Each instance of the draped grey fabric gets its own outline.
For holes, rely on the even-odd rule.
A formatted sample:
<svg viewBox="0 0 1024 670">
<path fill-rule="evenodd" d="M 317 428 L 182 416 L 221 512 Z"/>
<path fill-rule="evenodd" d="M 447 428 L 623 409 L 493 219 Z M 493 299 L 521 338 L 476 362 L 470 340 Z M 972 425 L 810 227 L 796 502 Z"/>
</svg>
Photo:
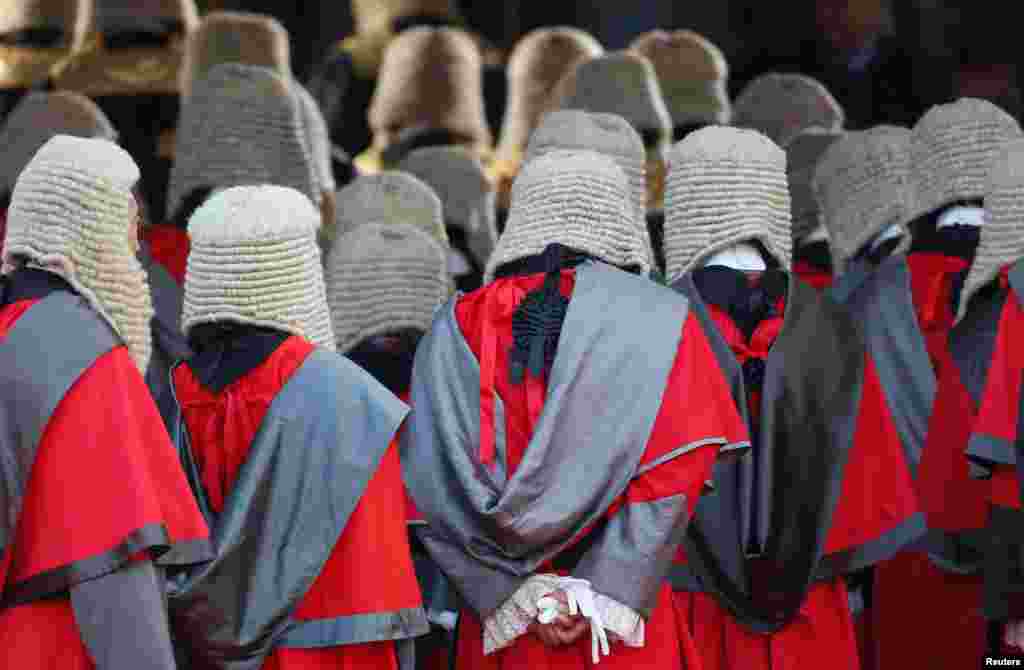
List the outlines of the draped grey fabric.
<svg viewBox="0 0 1024 670">
<path fill-rule="evenodd" d="M 216 559 L 173 580 L 169 593 L 172 619 L 178 637 L 193 660 L 219 669 L 256 670 L 274 648 L 290 637 L 326 645 L 352 643 L 352 634 L 367 637 L 366 622 L 297 622 L 290 618 L 327 560 L 409 409 L 364 371 L 334 352 L 316 349 L 277 394 L 263 420 L 220 516 L 213 514 L 203 491 L 182 418 L 177 419 L 176 441 L 191 484 L 211 528 Z M 374 629 L 385 639 L 426 633 L 426 619 L 421 609 L 390 619 Z"/>
<path fill-rule="evenodd" d="M 689 306 L 687 299 L 646 280 L 590 260 L 577 268 L 576 280 L 547 387 L 543 410 L 520 466 L 504 482 L 479 461 L 480 423 L 480 367 L 461 333 L 455 315 L 455 298 L 440 312 L 417 352 L 412 381 L 412 404 L 416 407 L 402 436 L 402 463 L 407 487 L 428 524 L 416 530 L 428 551 L 472 608 L 483 618 L 500 606 L 537 567 L 557 555 L 583 531 L 599 520 L 637 474 L 678 349 Z M 653 596 L 669 565 L 661 556 L 677 544 L 685 501 L 667 499 L 647 509 L 626 507 L 602 528 L 577 568 L 598 587 L 612 589 L 615 597 L 645 613 L 653 606 Z M 612 588 L 628 563 L 631 574 L 626 590 Z M 647 551 L 658 560 L 637 561 L 635 557 Z M 619 310 L 629 305 L 629 319 Z"/>
<path fill-rule="evenodd" d="M 0 478 L 0 499 L 3 503 L 3 512 L 0 516 L 0 553 L 5 551 L 14 538 L 28 482 L 42 435 L 55 409 L 73 384 L 103 355 L 120 345 L 120 340 L 107 323 L 81 298 L 67 291 L 55 291 L 31 307 L 0 342 Z"/>
</svg>

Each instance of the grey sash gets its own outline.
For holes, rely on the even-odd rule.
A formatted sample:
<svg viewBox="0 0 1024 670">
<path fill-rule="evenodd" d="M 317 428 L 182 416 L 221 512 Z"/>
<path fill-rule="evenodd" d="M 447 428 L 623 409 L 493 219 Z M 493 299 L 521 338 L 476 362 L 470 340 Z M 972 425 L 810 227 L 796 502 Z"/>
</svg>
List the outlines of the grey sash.
<svg viewBox="0 0 1024 670">
<path fill-rule="evenodd" d="M 54 411 L 69 389 L 99 358 L 119 345 L 120 341 L 110 326 L 97 315 L 83 299 L 67 291 L 55 291 L 30 308 L 17 322 L 0 344 L 0 482 L 3 513 L 0 517 L 0 553 L 6 551 L 15 534 L 28 482 L 42 435 Z"/>
<path fill-rule="evenodd" d="M 579 533 L 598 521 L 635 476 L 650 435 L 676 354 L 688 309 L 688 301 L 667 289 L 596 262 L 578 266 L 575 287 L 563 326 L 543 408 L 522 463 L 507 482 L 498 478 L 479 461 L 480 367 L 460 332 L 454 313 L 455 298 L 439 313 L 416 353 L 412 384 L 413 413 L 402 436 L 404 480 L 428 526 L 416 529 L 427 550 L 478 614 L 488 616 L 540 565 L 559 554 Z M 576 574 L 591 579 L 596 589 L 644 612 L 652 606 L 650 588 L 655 590 L 669 567 L 662 553 L 682 529 L 678 525 L 686 501 L 671 499 L 657 503 L 673 509 L 627 509 L 602 529 L 602 535 L 580 561 Z M 620 567 L 630 566 L 628 579 L 604 562 L 617 554 Z M 647 552 L 648 560 L 646 566 L 634 565 L 638 552 Z M 632 531 L 633 550 L 626 548 L 628 529 Z M 500 436 L 505 427 L 497 421 L 495 429 Z"/>
<path fill-rule="evenodd" d="M 370 617 L 298 623 L 290 617 L 327 560 L 389 444 L 409 409 L 364 371 L 335 353 L 316 349 L 276 396 L 259 429 L 221 515 L 213 515 L 198 477 L 182 418 L 175 423 L 177 444 L 196 495 L 212 529 L 216 559 L 180 577 L 171 584 L 171 613 L 178 639 L 194 658 L 212 667 L 236 670 L 259 669 L 268 653 L 290 636 L 298 646 L 328 646 L 370 639 L 369 627 L 386 635 L 420 634 L 426 626 L 422 611 L 396 614 L 400 620 L 370 621 Z"/>
<path fill-rule="evenodd" d="M 740 458 L 733 460 L 721 460 L 715 463 L 712 490 L 704 494 L 697 504 L 694 520 L 690 525 L 684 543 L 688 556 L 713 553 L 716 559 L 715 569 L 723 572 L 730 583 L 743 584 L 747 581 L 745 562 L 744 538 L 750 533 L 753 487 L 753 457 L 749 442 L 736 446 L 747 450 Z M 691 274 L 686 273 L 671 286 L 688 299 L 695 314 L 730 385 L 731 396 L 745 425 L 750 422 L 747 398 L 742 370 L 728 344 L 720 333 L 694 283 Z M 669 579 L 676 591 L 704 591 L 700 577 L 691 565 L 676 564 L 672 566 Z M 695 547 L 704 547 L 703 552 Z"/>
<path fill-rule="evenodd" d="M 818 573 L 827 534 L 838 499 L 844 466 L 852 443 L 863 378 L 864 339 L 847 310 L 791 275 L 784 326 L 767 358 L 761 410 L 758 479 L 743 458 L 717 470 L 714 493 L 698 504 L 698 520 L 690 528 L 686 541 L 687 557 L 697 578 L 679 582 L 685 588 L 697 587 L 711 592 L 746 628 L 765 633 L 780 630 L 792 620 Z M 763 550 L 758 558 L 746 558 L 744 542 L 752 536 Z M 749 519 L 752 496 L 758 496 L 759 518 Z"/>
<path fill-rule="evenodd" d="M 839 302 L 846 305 L 863 329 L 869 354 L 875 365 L 890 414 L 899 435 L 905 458 L 904 464 L 914 477 L 921 457 L 936 392 L 936 381 L 923 335 L 917 322 L 910 286 L 909 270 L 904 256 L 892 256 L 875 268 L 868 267 L 864 261 L 855 262 L 847 273 L 839 277 L 828 292 Z M 927 529 L 923 513 L 918 513 L 875 540 L 851 550 L 825 557 L 818 572 L 820 578 L 825 579 L 863 568 L 887 559 L 925 535 Z"/>
</svg>

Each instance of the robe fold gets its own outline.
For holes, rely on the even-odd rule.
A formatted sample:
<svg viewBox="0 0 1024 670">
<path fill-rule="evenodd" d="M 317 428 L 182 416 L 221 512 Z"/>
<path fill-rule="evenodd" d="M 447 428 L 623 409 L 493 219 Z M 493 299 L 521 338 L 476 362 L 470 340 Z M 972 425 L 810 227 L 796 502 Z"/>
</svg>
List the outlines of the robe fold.
<svg viewBox="0 0 1024 670">
<path fill-rule="evenodd" d="M 697 642 L 705 667 L 797 668 L 811 660 L 833 655 L 855 669 L 858 655 L 847 590 L 842 575 L 888 558 L 898 547 L 923 533 L 923 522 L 912 503 L 910 467 L 899 437 L 899 423 L 890 411 L 880 380 L 878 361 L 851 328 L 850 317 L 828 297 L 818 297 L 810 287 L 794 279 L 787 298 L 784 280 L 761 278 L 772 307 L 756 324 L 737 321 L 736 304 L 745 304 L 735 271 L 711 269 L 700 277 L 700 295 L 733 369 L 743 369 L 745 395 L 736 394 L 736 401 L 747 406 L 755 441 L 752 454 L 716 472 L 715 492 L 703 499 L 686 545 L 686 554 L 679 556 L 673 572 L 677 608 Z M 830 386 L 844 384 L 852 392 L 833 407 L 811 411 L 799 404 L 818 391 L 786 397 L 775 380 L 788 373 L 797 385 L 814 381 L 814 373 L 802 375 L 800 362 L 815 364 L 804 356 L 785 357 L 815 350 L 806 339 L 831 333 L 838 337 L 836 358 L 846 357 L 846 370 L 835 371 Z M 774 412 L 790 412 L 810 424 L 822 424 L 821 416 L 854 416 L 855 420 L 823 426 L 815 441 L 831 445 L 837 455 L 819 462 L 800 454 L 797 445 L 816 438 L 806 434 L 788 439 L 773 426 Z M 781 482 L 783 471 L 804 460 L 809 472 L 823 473 L 803 482 L 808 509 L 821 509 L 816 523 L 803 519 L 803 540 L 796 517 L 778 513 L 787 506 L 785 493 L 775 501 L 769 492 L 792 487 Z M 793 571 L 785 582 L 771 577 L 780 574 L 772 552 L 792 550 L 802 544 L 813 547 L 803 552 L 803 576 Z M 788 548 L 773 537 L 784 537 L 786 529 L 772 530 L 771 518 L 788 519 L 793 529 Z M 780 617 L 770 615 L 772 600 L 795 602 L 799 607 L 788 606 Z M 685 278 L 675 287 L 688 295 L 698 287 Z M 778 595 L 764 589 L 768 583 L 780 588 Z M 830 482 L 820 489 L 818 476 Z M 799 496 L 793 496 L 792 506 L 799 506 Z M 794 308 L 801 319 L 788 315 Z"/>
<path fill-rule="evenodd" d="M 954 328 L 954 300 L 960 279 L 970 264 L 965 259 L 937 251 L 913 251 L 906 256 L 916 317 L 925 340 L 936 381 L 935 398 L 915 482 L 918 499 L 929 529 L 925 539 L 876 569 L 873 622 L 878 670 L 892 670 L 912 664 L 950 670 L 976 666 L 986 650 L 986 624 L 982 614 L 983 596 L 980 569 L 987 513 L 987 482 L 972 480 L 965 453 L 976 408 L 955 355 L 953 344 L 959 338 L 962 363 L 976 357 L 970 353 L 975 344 L 985 346 L 983 339 L 992 342 L 970 317 Z M 919 606 L 927 598 L 928 607 Z M 980 337 L 973 345 L 968 340 Z"/>
<path fill-rule="evenodd" d="M 132 358 L 108 325 L 58 277 L 38 270 L 20 270 L 2 284 L 6 298 L 0 298 L 0 447 L 7 514 L 0 523 L 0 667 L 91 670 L 96 662 L 120 662 L 126 667 L 168 667 L 174 658 L 156 658 L 171 647 L 163 603 L 163 583 L 152 567 L 176 569 L 210 560 L 209 530 L 190 494 L 187 481 L 153 401 Z M 123 587 L 136 599 L 131 606 L 120 591 Z M 133 632 L 147 635 L 133 645 Z M 111 634 L 111 625 L 129 637 Z"/>
<path fill-rule="evenodd" d="M 394 436 L 406 412 L 405 407 L 367 374 L 335 354 L 317 350 L 301 337 L 276 338 L 263 333 L 260 342 L 264 357 L 238 365 L 222 360 L 233 379 L 214 392 L 187 363 L 174 369 L 174 387 L 181 414 L 178 437 L 195 492 L 212 524 L 217 559 L 183 579 L 171 590 L 171 607 L 180 641 L 194 662 L 222 668 L 261 668 L 265 670 L 310 670 L 314 668 L 397 668 L 407 640 L 427 631 L 411 559 L 405 525 L 405 502 Z M 241 347 L 242 357 L 254 347 Z"/>
<path fill-rule="evenodd" d="M 988 483 L 990 512 L 987 529 L 988 533 L 984 564 L 984 603 L 988 619 L 999 621 L 1024 619 L 1024 521 L 1024 514 L 1021 510 L 1021 469 L 1024 459 L 1020 454 L 1024 440 L 1021 427 L 1022 378 L 1024 374 L 1024 360 L 1020 346 L 1024 323 L 1024 264 L 1019 262 L 1003 269 L 997 281 L 1001 290 L 1009 291 L 998 318 L 998 329 L 988 370 L 987 378 L 966 454 L 976 475 Z"/>
<path fill-rule="evenodd" d="M 654 284 L 599 263 L 589 262 L 561 273 L 560 292 L 570 300 L 552 369 L 544 378 L 528 376 L 518 385 L 509 380 L 513 314 L 528 293 L 544 283 L 543 273 L 502 278 L 473 293 L 455 298 L 440 311 L 417 353 L 412 386 L 413 413 L 402 436 L 404 479 L 427 524 L 416 531 L 467 604 L 459 617 L 456 668 L 592 668 L 589 634 L 570 646 L 551 650 L 529 632 L 492 655 L 484 655 L 482 622 L 532 574 L 550 571 L 590 580 L 594 590 L 634 609 L 646 618 L 646 646 L 632 649 L 616 643 L 599 668 L 698 668 L 690 639 L 683 639 L 664 577 L 720 450 L 747 444 L 748 436 L 702 328 L 682 298 Z M 618 316 L 624 302 L 638 312 L 628 320 Z M 588 456 L 581 460 L 573 455 L 584 448 Z"/>
</svg>

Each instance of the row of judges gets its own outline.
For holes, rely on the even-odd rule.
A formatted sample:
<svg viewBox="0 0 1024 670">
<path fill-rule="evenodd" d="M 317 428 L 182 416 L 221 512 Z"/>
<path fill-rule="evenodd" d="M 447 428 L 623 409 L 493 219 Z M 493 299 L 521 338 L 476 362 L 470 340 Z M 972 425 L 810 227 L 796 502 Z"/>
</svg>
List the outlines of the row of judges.
<svg viewBox="0 0 1024 670">
<path fill-rule="evenodd" d="M 844 668 L 969 668 L 985 655 L 1024 649 L 1018 436 L 1023 361 L 1012 345 L 1024 317 L 1024 131 L 994 104 L 967 98 L 932 108 L 912 126 L 843 130 L 843 112 L 822 85 L 800 75 L 766 74 L 729 108 L 720 53 L 694 33 L 655 35 L 632 51 L 606 54 L 579 32 L 552 28 L 523 40 L 540 45 L 509 67 L 550 56 L 547 87 L 525 86 L 506 151 L 492 158 L 479 100 L 463 94 L 451 72 L 480 77 L 472 39 L 448 27 L 404 30 L 386 49 L 369 115 L 376 142 L 354 166 L 334 148 L 321 102 L 289 74 L 287 34 L 266 16 L 223 13 L 206 16 L 188 41 L 172 161 L 133 158 L 140 126 L 71 91 L 26 93 L 0 127 L 0 186 L 5 220 L 0 308 L 0 463 L 7 514 L 0 518 L 0 655 L 3 667 L 124 668 L 455 668 L 796 668 L 825 660 Z M 664 95 L 653 63 L 700 64 L 704 84 Z M 667 99 L 714 101 L 687 115 Z"/>
</svg>

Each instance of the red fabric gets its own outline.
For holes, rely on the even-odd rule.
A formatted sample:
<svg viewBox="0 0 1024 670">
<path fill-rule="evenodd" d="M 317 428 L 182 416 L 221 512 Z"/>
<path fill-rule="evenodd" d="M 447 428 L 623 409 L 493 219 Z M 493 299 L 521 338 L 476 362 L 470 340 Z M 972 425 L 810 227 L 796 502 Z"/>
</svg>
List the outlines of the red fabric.
<svg viewBox="0 0 1024 670">
<path fill-rule="evenodd" d="M 508 378 L 508 353 L 512 344 L 511 321 L 516 308 L 528 292 L 542 286 L 544 275 L 503 278 L 461 298 L 455 309 L 459 327 L 481 367 L 481 393 L 493 388 L 502 399 L 505 411 L 508 472 L 514 473 L 526 451 L 539 413 L 535 398 L 545 398 L 546 381 L 527 376 L 521 385 L 512 385 Z M 712 438 L 724 438 L 730 443 L 747 441 L 747 431 L 733 405 L 725 379 L 694 315 L 685 322 L 680 344 L 642 462 L 650 462 L 681 446 Z M 578 643 L 565 649 L 549 649 L 531 634 L 520 638 L 512 646 L 485 658 L 480 623 L 473 613 L 464 610 L 460 624 L 456 667 L 493 670 L 528 667 L 570 669 L 592 667 L 589 635 L 584 635 Z M 700 661 L 685 649 L 694 649 L 692 640 L 680 636 L 684 630 L 674 618 L 669 587 L 665 586 L 646 629 L 646 647 L 632 650 L 615 644 L 612 655 L 601 660 L 600 668 L 693 668 Z M 705 480 L 709 477 L 720 447 L 713 445 L 699 448 L 653 468 L 633 480 L 620 500 L 607 512 L 611 516 L 622 503 L 653 500 L 677 494 L 686 494 L 692 514 Z M 571 296 L 575 277 L 572 269 L 562 272 L 561 287 L 562 295 Z M 481 410 L 482 433 L 493 432 L 493 406 Z"/>
<path fill-rule="evenodd" d="M 142 237 L 147 245 L 154 260 L 166 269 L 180 285 L 184 285 L 188 257 L 190 250 L 190 240 L 186 231 L 176 226 L 168 224 L 152 224 L 143 228 Z"/>
<path fill-rule="evenodd" d="M 826 539 L 825 554 L 831 554 L 863 545 L 884 535 L 917 514 L 919 509 L 911 472 L 873 360 L 867 355 L 861 398 L 852 447 L 844 467 L 840 495 Z"/>
<path fill-rule="evenodd" d="M 937 377 L 937 392 L 916 483 L 920 506 L 930 527 L 950 532 L 984 527 L 987 517 L 988 482 L 971 479 L 965 452 L 976 410 L 948 349 L 948 337 L 955 320 L 951 302 L 954 279 L 969 266 L 965 260 L 934 253 L 915 253 L 907 256 L 915 309 Z M 892 670 L 909 665 L 942 669 L 975 666 L 986 645 L 985 621 L 982 616 L 982 582 L 980 576 L 962 576 L 939 569 L 922 553 L 904 552 L 875 568 L 872 624 L 879 670 Z"/>
<path fill-rule="evenodd" d="M 948 347 L 947 339 L 955 317 L 952 308 L 953 283 L 957 275 L 969 267 L 969 263 L 964 259 L 931 252 L 920 252 L 907 255 L 908 268 L 910 272 L 912 296 L 918 322 L 925 339 L 931 360 L 937 374 L 939 364 L 945 360 Z"/>
<path fill-rule="evenodd" d="M 1021 386 L 1024 373 L 1024 349 L 1019 345 L 1024 334 L 1024 310 L 1015 291 L 1011 290 L 1006 300 L 1001 317 L 992 360 L 988 370 L 986 386 L 973 429 L 973 434 L 997 439 L 1013 445 L 1018 438 L 1018 418 L 1021 399 Z M 990 503 L 1005 507 L 1021 508 L 1020 487 L 1016 468 L 1012 466 L 1000 466 L 995 468 L 990 481 Z"/>
<path fill-rule="evenodd" d="M 832 273 L 823 270 L 805 261 L 798 260 L 793 263 L 793 272 L 798 278 L 819 291 L 831 287 L 834 281 Z"/>
<path fill-rule="evenodd" d="M 825 553 L 829 554 L 860 546 L 899 526 L 918 511 L 914 487 L 894 422 L 873 360 L 867 356 L 863 388 L 850 455 L 844 468 L 840 496 L 826 540 Z M 707 668 L 724 667 L 784 667 L 801 659 L 820 658 L 819 652 L 834 654 L 844 648 L 857 648 L 857 633 L 853 630 L 844 583 L 838 580 L 813 587 L 806 601 L 799 620 L 775 635 L 754 635 L 743 629 L 707 594 L 676 593 L 677 605 L 689 609 L 699 622 L 700 632 L 694 635 Z M 782 328 L 785 304 L 781 301 L 776 306 L 780 315 L 763 321 L 748 340 L 725 311 L 709 304 L 711 316 L 740 364 L 753 357 L 764 359 Z M 753 396 L 750 409 L 751 421 L 760 415 L 759 397 Z M 849 652 L 855 666 L 858 653 Z M 729 652 L 720 651 L 726 646 L 737 646 Z M 869 636 L 868 631 L 861 631 L 862 639 Z M 686 562 L 681 552 L 677 562 Z"/>
<path fill-rule="evenodd" d="M 208 538 L 209 532 L 196 504 L 156 407 L 127 349 L 122 345 L 102 356 L 80 377 L 57 406 L 41 438 L 14 538 L 0 564 L 0 581 L 7 589 L 30 577 L 105 553 L 121 544 L 128 535 L 149 524 L 163 524 L 173 543 Z M 72 616 L 68 597 L 6 609 L 0 612 L 0 668 L 91 668 Z M 36 301 L 22 301 L 0 309 L 0 336 L 1 340 Z"/>
<path fill-rule="evenodd" d="M 871 614 L 872 633 L 875 639 L 878 670 L 901 670 L 909 667 L 926 668 L 930 670 L 955 670 L 978 667 L 987 646 L 986 622 L 981 615 L 982 601 L 982 581 L 980 575 L 959 575 L 946 572 L 933 565 L 925 553 L 904 552 L 876 567 L 874 577 L 874 599 Z"/>
<path fill-rule="evenodd" d="M 964 455 L 977 409 L 964 386 L 948 347 L 948 337 L 955 319 L 951 300 L 954 280 L 958 274 L 970 266 L 965 260 L 936 253 L 913 253 L 908 256 L 913 298 L 919 324 L 924 334 L 937 379 L 938 388 L 918 474 L 917 488 L 921 505 L 930 527 L 950 531 L 984 527 L 987 515 L 988 483 L 970 478 L 967 460 Z"/>
<path fill-rule="evenodd" d="M 822 665 L 839 670 L 859 670 L 856 636 L 848 604 L 847 590 L 842 578 L 830 582 L 817 584 L 809 592 L 794 621 L 784 629 L 774 634 L 759 634 L 751 632 L 740 624 L 710 594 L 682 592 L 673 594 L 677 615 L 699 647 L 703 670 L 807 670 L 809 666 Z"/>
<path fill-rule="evenodd" d="M 396 444 L 391 444 L 321 572 L 295 612 L 295 619 L 308 620 L 398 610 L 422 605 L 411 560 L 405 521 L 405 499 Z M 176 368 L 174 382 L 201 478 L 215 511 L 220 511 L 272 401 L 314 348 L 300 337 L 290 337 L 262 364 L 216 394 L 201 386 L 187 365 Z M 391 641 L 315 649 L 276 649 L 263 665 L 264 670 L 312 670 L 316 668 L 396 668 L 397 661 Z"/>
</svg>

